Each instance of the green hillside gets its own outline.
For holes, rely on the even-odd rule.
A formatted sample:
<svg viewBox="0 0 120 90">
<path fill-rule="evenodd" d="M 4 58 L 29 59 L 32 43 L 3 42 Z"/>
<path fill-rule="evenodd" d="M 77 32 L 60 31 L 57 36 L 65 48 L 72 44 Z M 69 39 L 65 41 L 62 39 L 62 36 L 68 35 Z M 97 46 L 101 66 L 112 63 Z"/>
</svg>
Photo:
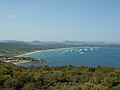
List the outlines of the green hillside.
<svg viewBox="0 0 120 90">
<path fill-rule="evenodd" d="M 94 67 L 86 67 L 84 66 L 76 67 L 69 65 L 70 66 L 55 67 L 45 66 L 33 67 L 35 66 L 28 67 L 24 67 L 16 66 L 10 63 L 5 63 L 2 61 L 0 61 L 0 90 L 120 90 L 120 68 L 113 68 L 100 66 Z"/>
</svg>

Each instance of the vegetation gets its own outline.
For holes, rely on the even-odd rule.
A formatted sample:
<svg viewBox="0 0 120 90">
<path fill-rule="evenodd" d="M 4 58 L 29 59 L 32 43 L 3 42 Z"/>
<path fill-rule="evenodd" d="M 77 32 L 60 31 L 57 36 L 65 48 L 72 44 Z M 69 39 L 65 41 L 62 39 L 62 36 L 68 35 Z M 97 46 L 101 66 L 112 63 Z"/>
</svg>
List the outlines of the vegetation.
<svg viewBox="0 0 120 90">
<path fill-rule="evenodd" d="M 38 50 L 42 50 L 53 49 L 58 48 L 69 47 L 71 47 L 63 44 L 49 44 L 35 45 L 21 42 L 17 43 L 17 42 L 14 43 L 0 43 L 0 56 L 7 56 L 12 57 L 10 56 L 15 56 L 26 53 Z"/>
<path fill-rule="evenodd" d="M 120 47 L 119 43 L 118 45 L 116 44 L 96 44 L 98 45 L 94 44 L 77 44 L 79 45 L 75 44 L 77 45 L 71 44 L 66 43 L 68 44 L 65 43 L 42 43 L 38 44 L 36 43 L 35 45 L 35 42 L 31 43 L 23 42 L 9 42 L 1 43 L 0 41 L 0 56 L 9 56 L 9 57 L 18 55 L 33 51 L 40 50 L 56 49 L 59 48 L 74 47 L 113 47 L 111 48 L 116 47 Z"/>
<path fill-rule="evenodd" d="M 0 56 L 0 60 L 4 61 L 5 62 L 10 62 L 14 64 L 17 64 L 27 62 L 47 62 L 45 60 L 41 59 L 41 60 L 36 58 L 28 57 L 10 57 L 4 56 Z"/>
<path fill-rule="evenodd" d="M 120 90 L 120 68 L 113 68 L 100 66 L 92 67 L 84 67 L 86 66 L 75 67 L 71 65 L 67 66 L 56 67 L 52 66 L 53 67 L 47 66 L 42 66 L 36 67 L 32 66 L 28 67 L 24 67 L 16 66 L 10 63 L 6 63 L 2 61 L 0 61 L 0 90 Z"/>
<path fill-rule="evenodd" d="M 13 57 L 17 55 L 18 55 L 32 51 L 39 50 L 43 50 L 59 48 L 72 47 L 78 47 L 88 46 L 95 47 L 96 45 L 86 45 L 88 44 L 82 45 L 77 45 L 57 44 L 30 44 L 23 42 L 15 42 L 11 43 L 0 43 L 0 90 L 120 90 L 120 68 L 115 68 L 99 66 L 93 67 L 84 67 L 86 66 L 75 67 L 71 65 L 65 66 L 57 66 L 59 67 L 50 66 L 44 65 L 46 66 L 33 67 L 35 66 L 25 67 L 17 66 L 11 63 L 5 63 L 5 61 L 10 61 L 15 62 L 16 60 L 20 61 L 23 60 L 34 61 L 38 61 L 38 59 L 33 58 L 17 57 Z M 97 45 L 99 47 L 120 47 L 120 45 L 114 45 L 110 44 L 112 45 Z M 43 61 L 45 60 L 40 60 Z"/>
</svg>

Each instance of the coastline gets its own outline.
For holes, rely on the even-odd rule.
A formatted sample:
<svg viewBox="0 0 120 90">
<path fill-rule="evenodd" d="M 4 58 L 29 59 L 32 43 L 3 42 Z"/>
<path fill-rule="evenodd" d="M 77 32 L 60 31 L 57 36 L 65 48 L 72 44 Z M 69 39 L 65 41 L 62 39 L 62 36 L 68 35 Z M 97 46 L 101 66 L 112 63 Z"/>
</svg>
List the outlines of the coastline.
<svg viewBox="0 0 120 90">
<path fill-rule="evenodd" d="M 17 57 L 23 57 L 21 56 L 32 54 L 40 52 L 44 52 L 46 50 L 36 50 L 38 51 L 34 51 L 28 52 L 20 55 L 14 56 Z"/>
<path fill-rule="evenodd" d="M 59 49 L 55 49 L 43 50 L 39 50 L 28 52 L 20 55 L 14 56 L 17 57 L 21 57 L 25 55 L 28 55 L 36 53 L 49 51 L 59 50 L 66 49 L 70 49 L 68 48 L 57 48 Z"/>
<path fill-rule="evenodd" d="M 61 50 L 74 48 L 85 48 L 85 47 L 65 47 L 67 48 L 63 48 L 51 49 L 43 50 L 39 50 L 28 52 L 20 55 L 14 56 L 17 57 L 24 57 L 26 55 L 34 54 L 35 53 L 44 52 L 57 50 Z M 32 61 L 22 60 L 24 61 L 15 62 L 12 64 L 18 65 L 22 63 L 27 63 Z M 86 48 L 90 48 L 91 47 L 87 47 Z"/>
<path fill-rule="evenodd" d="M 85 48 L 83 47 L 67 47 L 65 48 L 61 48 L 53 49 L 43 50 L 39 50 L 28 52 L 20 55 L 14 56 L 17 57 L 21 57 L 25 55 L 28 55 L 36 53 L 49 51 L 60 50 L 68 49 L 73 48 Z M 89 48 L 91 47 L 86 47 Z"/>
<path fill-rule="evenodd" d="M 32 61 L 28 61 L 24 60 L 25 61 L 15 62 L 12 64 L 18 65 L 22 63 L 27 63 Z"/>
</svg>

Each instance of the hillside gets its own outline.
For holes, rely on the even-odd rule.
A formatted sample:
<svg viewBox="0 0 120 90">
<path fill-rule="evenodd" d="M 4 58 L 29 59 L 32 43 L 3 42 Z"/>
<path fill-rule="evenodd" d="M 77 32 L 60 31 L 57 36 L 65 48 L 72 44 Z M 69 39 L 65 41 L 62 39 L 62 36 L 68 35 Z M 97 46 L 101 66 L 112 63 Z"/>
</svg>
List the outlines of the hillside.
<svg viewBox="0 0 120 90">
<path fill-rule="evenodd" d="M 0 61 L 0 90 L 120 90 L 120 68 L 114 68 L 98 66 L 96 67 L 86 67 L 84 66 L 76 67 L 69 65 L 70 66 L 55 67 L 45 66 L 33 67 L 35 66 L 28 67 L 24 67 L 16 66 L 12 64 L 8 63 L 3 63 L 5 62 Z"/>
<path fill-rule="evenodd" d="M 114 48 L 116 47 L 120 47 L 120 44 L 118 43 L 113 43 L 97 42 L 93 42 L 77 41 L 66 41 L 62 42 L 46 41 L 38 41 L 26 42 L 22 41 L 8 40 L 2 40 L 4 41 L 0 41 L 0 56 L 14 56 L 22 54 L 33 51 L 39 50 L 43 50 L 54 49 L 61 48 L 76 47 L 110 47 Z"/>
</svg>

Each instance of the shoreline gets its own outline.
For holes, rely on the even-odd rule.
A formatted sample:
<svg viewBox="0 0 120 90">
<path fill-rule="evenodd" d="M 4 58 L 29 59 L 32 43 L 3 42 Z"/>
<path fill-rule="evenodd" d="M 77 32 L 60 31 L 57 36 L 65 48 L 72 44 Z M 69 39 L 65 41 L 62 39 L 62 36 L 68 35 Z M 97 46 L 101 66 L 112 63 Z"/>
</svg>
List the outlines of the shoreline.
<svg viewBox="0 0 120 90">
<path fill-rule="evenodd" d="M 60 48 L 56 49 L 52 49 L 44 50 L 39 50 L 28 52 L 20 55 L 14 56 L 17 57 L 21 57 L 25 55 L 28 55 L 41 52 L 51 51 L 58 50 L 68 49 L 70 48 Z M 80 48 L 78 47 L 69 47 L 72 48 Z"/>
<path fill-rule="evenodd" d="M 21 57 L 25 55 L 28 55 L 36 53 L 46 51 L 44 50 L 36 50 L 38 51 L 34 51 L 28 52 L 20 55 L 14 56 L 17 57 Z"/>
<path fill-rule="evenodd" d="M 61 48 L 53 49 L 43 50 L 39 50 L 28 52 L 20 55 L 14 56 L 17 57 L 21 57 L 25 55 L 28 55 L 36 53 L 49 51 L 60 50 L 68 49 L 73 48 L 85 48 L 83 47 L 67 47 L 65 48 Z M 92 48 L 90 47 L 85 47 L 88 48 Z"/>
<path fill-rule="evenodd" d="M 15 62 L 12 64 L 18 65 L 23 63 L 27 63 L 32 61 L 28 61 L 24 60 L 26 61 Z"/>
</svg>

